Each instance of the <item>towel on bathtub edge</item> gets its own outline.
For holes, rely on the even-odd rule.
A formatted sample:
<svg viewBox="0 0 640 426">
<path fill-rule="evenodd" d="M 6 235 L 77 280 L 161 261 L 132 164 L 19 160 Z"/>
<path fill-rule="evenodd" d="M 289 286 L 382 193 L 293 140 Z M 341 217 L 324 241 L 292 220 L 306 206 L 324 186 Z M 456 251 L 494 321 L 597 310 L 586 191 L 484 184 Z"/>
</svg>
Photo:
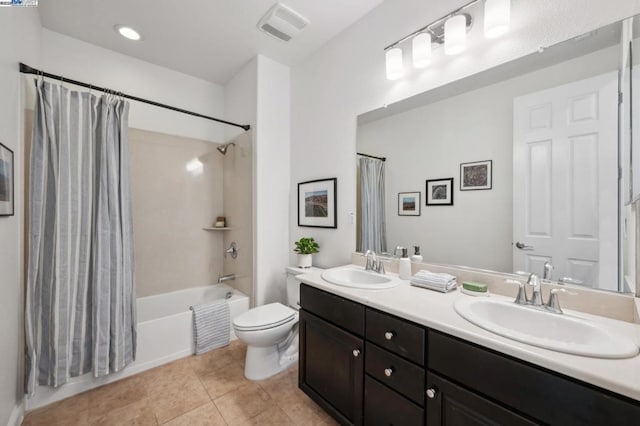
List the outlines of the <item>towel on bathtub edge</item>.
<svg viewBox="0 0 640 426">
<path fill-rule="evenodd" d="M 199 355 L 214 349 L 228 345 L 230 340 L 230 309 L 227 300 L 218 300 L 213 302 L 205 304 L 191 306 L 190 308 L 193 312 L 193 317 L 195 349 L 195 354 Z"/>
</svg>

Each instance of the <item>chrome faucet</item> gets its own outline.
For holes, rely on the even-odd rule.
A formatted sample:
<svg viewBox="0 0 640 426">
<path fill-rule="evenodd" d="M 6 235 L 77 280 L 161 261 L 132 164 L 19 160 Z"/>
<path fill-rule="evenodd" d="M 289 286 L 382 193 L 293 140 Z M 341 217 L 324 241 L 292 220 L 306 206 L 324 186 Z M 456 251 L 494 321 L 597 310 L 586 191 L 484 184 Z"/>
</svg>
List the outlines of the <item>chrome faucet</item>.
<svg viewBox="0 0 640 426">
<path fill-rule="evenodd" d="M 535 307 L 539 307 L 543 305 L 543 302 L 541 292 L 541 285 L 539 276 L 535 273 L 531 273 L 528 278 L 527 285 L 533 286 L 532 299 L 528 302 Z"/>
<path fill-rule="evenodd" d="M 529 306 L 533 308 L 544 310 L 552 313 L 561 314 L 563 313 L 559 303 L 558 293 L 562 292 L 572 295 L 578 294 L 567 290 L 559 288 L 551 289 L 549 299 L 545 304 L 542 298 L 540 277 L 535 273 L 531 273 L 526 284 L 533 286 L 533 291 L 531 299 L 528 298 L 526 293 L 525 286 L 522 282 L 515 280 L 508 279 L 504 282 L 518 285 L 519 287 L 517 295 L 513 303 L 520 305 Z"/>
<path fill-rule="evenodd" d="M 551 280 L 552 270 L 553 272 L 554 267 L 550 261 L 546 261 L 544 264 L 543 269 L 543 280 Z"/>
<path fill-rule="evenodd" d="M 385 274 L 384 262 L 382 259 L 378 260 L 374 251 L 369 249 L 362 256 L 366 258 L 366 262 L 365 269 L 367 271 L 371 271 L 376 272 L 381 274 Z"/>
</svg>

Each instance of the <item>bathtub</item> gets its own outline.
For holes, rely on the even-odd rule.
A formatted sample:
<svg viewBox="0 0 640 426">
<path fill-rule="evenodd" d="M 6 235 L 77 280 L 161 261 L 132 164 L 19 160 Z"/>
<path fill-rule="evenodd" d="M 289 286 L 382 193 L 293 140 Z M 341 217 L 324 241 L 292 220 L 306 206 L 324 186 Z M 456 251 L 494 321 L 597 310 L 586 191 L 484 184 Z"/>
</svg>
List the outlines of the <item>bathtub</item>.
<svg viewBox="0 0 640 426">
<path fill-rule="evenodd" d="M 102 378 L 94 378 L 91 373 L 73 378 L 66 384 L 56 389 L 44 386 L 38 386 L 35 395 L 26 399 L 26 410 L 32 410 L 111 382 L 115 381 L 193 354 L 195 349 L 193 333 L 192 313 L 188 307 L 219 299 L 223 299 L 230 295 L 228 299 L 230 310 L 231 322 L 238 315 L 249 309 L 249 298 L 241 292 L 225 284 L 216 284 L 145 297 L 138 298 L 136 302 L 137 312 L 137 349 L 136 360 L 121 371 Z M 232 325 L 230 329 L 230 340 L 236 339 Z"/>
<path fill-rule="evenodd" d="M 207 286 L 144 297 L 137 299 L 138 342 L 136 364 L 151 365 L 147 369 L 194 353 L 195 347 L 193 333 L 192 312 L 188 309 L 192 305 L 196 305 L 219 299 L 224 299 L 228 294 L 232 295 L 228 299 L 230 310 L 231 322 L 238 315 L 249 309 L 249 297 L 225 284 L 217 284 L 212 286 Z M 230 337 L 232 341 L 236 338 L 232 327 L 230 327 Z"/>
</svg>

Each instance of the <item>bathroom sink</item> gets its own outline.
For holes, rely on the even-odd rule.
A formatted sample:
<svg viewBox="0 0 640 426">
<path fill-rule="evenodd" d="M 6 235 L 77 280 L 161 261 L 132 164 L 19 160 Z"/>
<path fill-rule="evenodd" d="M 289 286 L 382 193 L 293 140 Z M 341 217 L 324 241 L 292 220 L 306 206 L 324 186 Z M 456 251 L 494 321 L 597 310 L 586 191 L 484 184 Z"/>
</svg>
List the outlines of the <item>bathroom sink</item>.
<svg viewBox="0 0 640 426">
<path fill-rule="evenodd" d="M 491 332 L 517 341 L 560 352 L 584 356 L 602 358 L 629 358 L 638 354 L 638 347 L 631 339 L 614 333 L 600 325 L 565 314 L 560 315 L 546 312 L 506 301 L 487 299 L 465 299 L 458 300 L 454 304 L 454 309 L 461 317 L 474 324 Z"/>
<path fill-rule="evenodd" d="M 321 275 L 323 279 L 333 284 L 348 287 L 364 289 L 388 289 L 396 286 L 401 282 L 397 278 L 365 270 L 358 267 L 348 267 L 340 267 L 326 270 Z"/>
</svg>

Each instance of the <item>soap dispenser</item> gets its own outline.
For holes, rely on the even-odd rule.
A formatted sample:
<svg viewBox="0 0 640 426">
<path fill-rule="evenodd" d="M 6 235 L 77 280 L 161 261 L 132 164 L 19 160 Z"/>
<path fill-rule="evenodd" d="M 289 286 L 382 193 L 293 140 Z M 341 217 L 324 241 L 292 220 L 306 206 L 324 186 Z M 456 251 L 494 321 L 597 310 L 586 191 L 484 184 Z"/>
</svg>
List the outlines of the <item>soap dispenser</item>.
<svg viewBox="0 0 640 426">
<path fill-rule="evenodd" d="M 414 248 L 414 255 L 411 256 L 411 261 L 414 262 L 421 262 L 423 261 L 423 257 L 420 253 L 420 246 L 413 246 Z"/>
<path fill-rule="evenodd" d="M 411 262 L 408 256 L 408 252 L 407 248 L 402 248 L 402 256 L 399 260 L 399 275 L 400 279 L 406 280 L 410 279 L 412 275 Z"/>
</svg>

